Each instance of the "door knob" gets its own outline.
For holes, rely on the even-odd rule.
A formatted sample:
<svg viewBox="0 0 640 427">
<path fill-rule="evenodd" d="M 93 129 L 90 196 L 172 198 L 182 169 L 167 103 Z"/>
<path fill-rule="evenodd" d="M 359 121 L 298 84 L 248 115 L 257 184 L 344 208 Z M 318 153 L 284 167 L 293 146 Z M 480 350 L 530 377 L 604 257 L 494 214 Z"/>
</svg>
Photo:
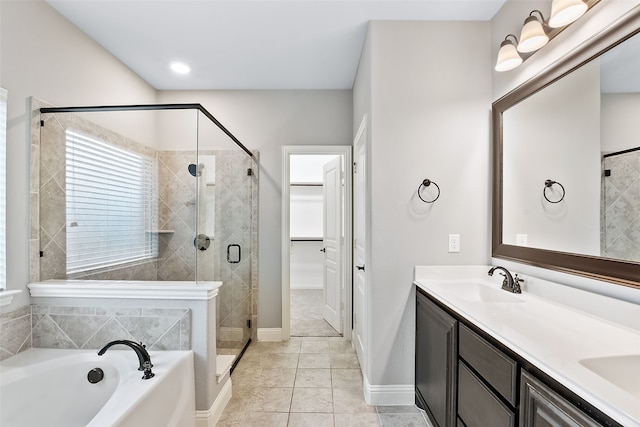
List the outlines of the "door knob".
<svg viewBox="0 0 640 427">
<path fill-rule="evenodd" d="M 320 249 L 321 252 L 325 252 L 326 254 L 326 248 L 322 247 L 324 248 Z"/>
<path fill-rule="evenodd" d="M 363 271 L 365 270 L 365 266 L 363 265 L 361 266 L 356 266 L 357 269 Z"/>
</svg>

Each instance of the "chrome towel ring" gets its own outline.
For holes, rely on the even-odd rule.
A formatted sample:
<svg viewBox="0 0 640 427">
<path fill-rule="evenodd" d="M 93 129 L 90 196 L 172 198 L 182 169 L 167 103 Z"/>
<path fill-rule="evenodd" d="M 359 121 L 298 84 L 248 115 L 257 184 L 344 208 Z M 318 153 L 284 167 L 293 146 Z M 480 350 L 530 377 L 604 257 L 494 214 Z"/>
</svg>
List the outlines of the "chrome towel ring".
<svg viewBox="0 0 640 427">
<path fill-rule="evenodd" d="M 556 181 L 549 179 L 548 178 L 545 182 L 543 190 L 543 195 L 546 200 L 550 203 L 558 203 L 562 201 L 564 199 L 565 195 L 565 190 L 564 186 L 560 183 Z M 548 198 L 546 192 L 547 189 L 551 188 L 554 184 L 556 184 L 560 186 L 562 191 L 562 195 L 559 200 L 553 201 Z"/>
<path fill-rule="evenodd" d="M 417 193 L 419 198 L 424 202 L 427 203 L 432 203 L 436 201 L 440 196 L 440 189 L 436 182 L 429 180 L 431 179 L 424 179 L 420 185 L 419 185 Z M 426 200 L 422 197 L 421 192 L 422 189 L 430 186 L 432 184 L 436 187 L 437 191 L 437 193 L 436 197 L 432 200 Z"/>
</svg>

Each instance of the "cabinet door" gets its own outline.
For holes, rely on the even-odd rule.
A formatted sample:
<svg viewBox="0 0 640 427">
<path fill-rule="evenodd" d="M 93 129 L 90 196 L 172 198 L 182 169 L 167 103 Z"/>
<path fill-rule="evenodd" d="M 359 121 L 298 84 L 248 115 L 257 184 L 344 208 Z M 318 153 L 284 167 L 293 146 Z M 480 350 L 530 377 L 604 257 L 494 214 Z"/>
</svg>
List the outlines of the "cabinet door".
<svg viewBox="0 0 640 427">
<path fill-rule="evenodd" d="M 426 411 L 435 427 L 456 427 L 457 347 L 457 321 L 418 291 L 416 291 L 416 354 L 415 365 L 416 404 Z"/>
<path fill-rule="evenodd" d="M 599 425 L 573 405 L 525 371 L 521 370 L 521 406 L 520 427 L 601 427 Z"/>
</svg>

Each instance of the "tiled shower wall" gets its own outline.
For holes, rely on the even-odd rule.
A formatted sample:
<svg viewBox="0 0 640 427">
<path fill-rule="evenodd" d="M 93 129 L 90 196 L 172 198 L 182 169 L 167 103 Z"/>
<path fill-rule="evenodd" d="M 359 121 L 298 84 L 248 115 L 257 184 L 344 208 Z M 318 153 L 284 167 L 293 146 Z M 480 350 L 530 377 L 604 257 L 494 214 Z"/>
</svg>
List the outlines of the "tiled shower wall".
<svg viewBox="0 0 640 427">
<path fill-rule="evenodd" d="M 640 211 L 638 207 L 640 203 L 640 151 L 635 151 L 608 157 L 603 159 L 603 170 L 610 170 L 610 176 L 603 175 L 602 207 L 601 211 L 602 223 L 601 244 L 603 256 L 624 260 L 640 261 Z"/>
<path fill-rule="evenodd" d="M 0 361 L 30 348 L 99 349 L 110 341 L 126 339 L 144 343 L 150 350 L 191 350 L 191 311 L 187 309 L 173 309 L 124 307 L 120 308 L 110 307 L 67 307 L 36 305 L 31 305 L 0 315 Z"/>
</svg>

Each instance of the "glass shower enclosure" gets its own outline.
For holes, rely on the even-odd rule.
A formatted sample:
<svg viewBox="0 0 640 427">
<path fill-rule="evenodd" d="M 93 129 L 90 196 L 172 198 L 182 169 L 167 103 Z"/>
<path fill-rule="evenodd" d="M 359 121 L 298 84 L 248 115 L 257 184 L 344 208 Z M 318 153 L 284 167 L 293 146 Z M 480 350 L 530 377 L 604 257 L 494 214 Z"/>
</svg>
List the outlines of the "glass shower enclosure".
<svg viewBox="0 0 640 427">
<path fill-rule="evenodd" d="M 174 104 L 73 107 L 54 107 L 44 104 L 40 109 L 40 154 L 36 192 L 39 198 L 39 213 L 32 222 L 32 231 L 38 235 L 40 250 L 39 267 L 33 280 L 63 279 L 222 282 L 217 296 L 217 353 L 239 355 L 255 336 L 257 283 L 257 211 L 258 167 L 257 153 L 252 153 L 201 104 Z"/>
</svg>

